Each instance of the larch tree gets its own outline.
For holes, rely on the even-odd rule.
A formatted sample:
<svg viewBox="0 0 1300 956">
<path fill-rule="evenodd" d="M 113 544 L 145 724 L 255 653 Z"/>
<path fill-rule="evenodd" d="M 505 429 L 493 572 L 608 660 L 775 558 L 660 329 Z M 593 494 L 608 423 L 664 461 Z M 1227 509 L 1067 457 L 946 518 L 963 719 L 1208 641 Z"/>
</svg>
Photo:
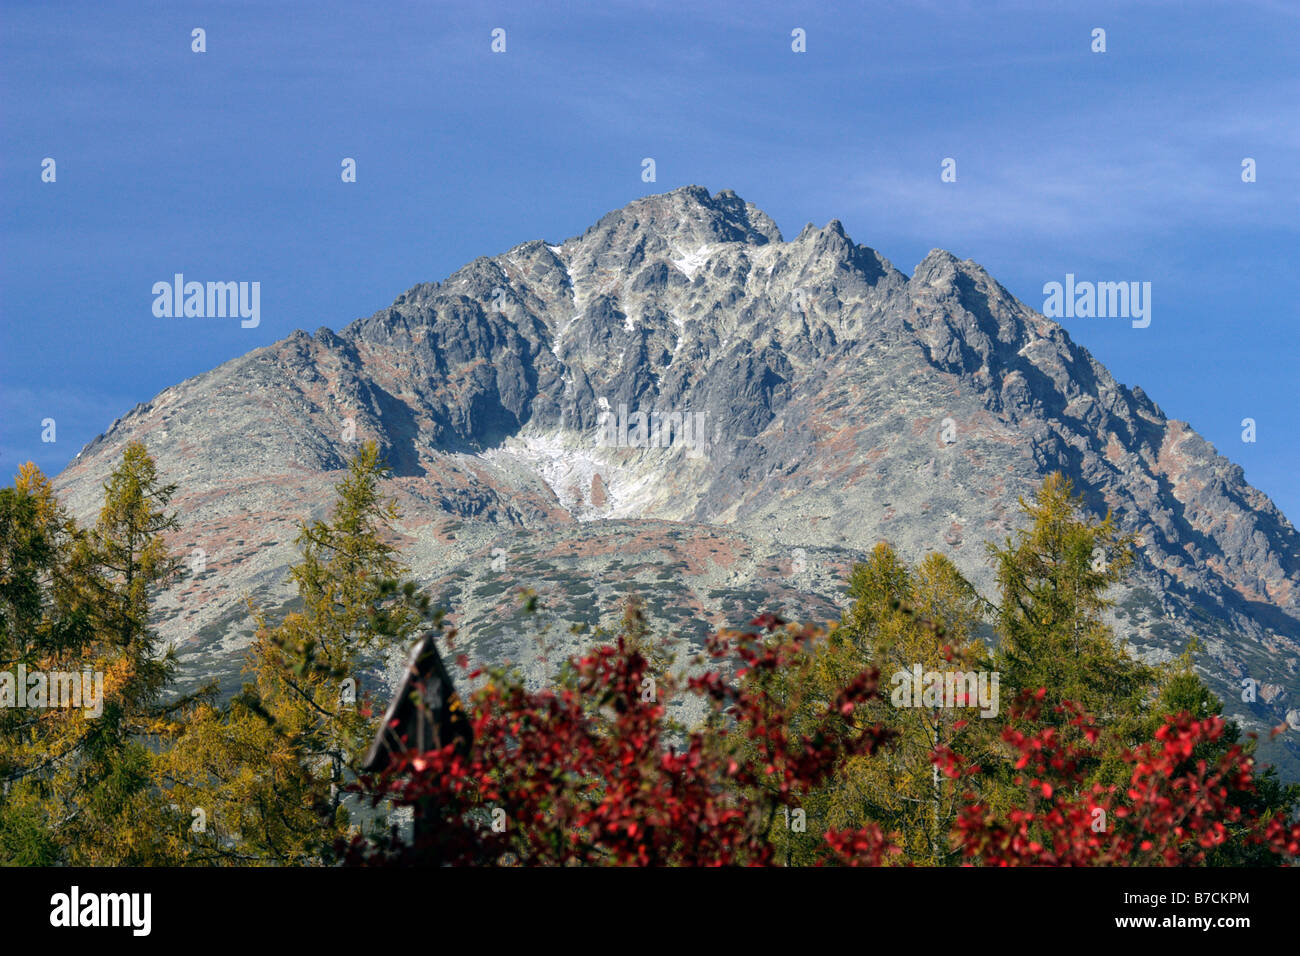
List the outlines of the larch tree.
<svg viewBox="0 0 1300 956">
<path fill-rule="evenodd" d="M 1140 738 L 1143 717 L 1159 677 L 1157 670 L 1129 657 L 1103 616 L 1112 603 L 1106 594 L 1132 568 L 1134 536 L 1120 533 L 1111 514 L 1099 520 L 1087 516 L 1082 496 L 1074 496 L 1071 482 L 1058 472 L 1045 478 L 1032 501 L 1019 500 L 1029 525 L 1001 545 L 988 545 L 996 571 L 1001 601 L 997 616 L 998 666 L 1005 686 L 1017 692 L 1045 691 L 1043 719 L 1053 721 L 1054 706 L 1067 699 L 1124 735 Z"/>
<path fill-rule="evenodd" d="M 881 543 L 851 573 L 848 592 L 852 602 L 838 626 L 768 679 L 771 693 L 796 730 L 822 711 L 836 690 L 867 666 L 880 671 L 881 695 L 864 703 L 854 716 L 855 724 L 880 726 L 888 731 L 889 741 L 878 754 L 849 756 L 819 788 L 799 796 L 800 827 L 782 817 L 771 830 L 778 858 L 792 865 L 829 861 L 834 853 L 821 834 L 833 830 L 854 830 L 876 824 L 893 835 L 901 852 L 893 860 L 936 865 L 956 858 L 948 836 L 960 808 L 957 784 L 939 773 L 932 756 L 936 748 L 958 746 L 970 754 L 996 747 L 996 730 L 981 716 L 978 701 L 956 693 L 952 701 L 899 695 L 892 691 L 921 674 L 987 674 L 986 654 L 976 632 L 986 613 L 984 603 L 947 557 L 931 554 L 913 571 L 888 544 Z"/>
<path fill-rule="evenodd" d="M 165 538 L 180 527 L 175 513 L 168 510 L 177 485 L 164 482 L 144 444 L 135 440 L 125 447 L 122 460 L 104 484 L 105 500 L 97 521 L 78 542 L 74 561 L 79 569 L 74 582 L 92 608 L 95 638 L 88 666 L 104 678 L 103 713 L 89 722 L 89 731 L 79 743 L 80 756 L 55 781 L 69 810 L 59 826 L 72 863 L 84 865 L 145 865 L 172 860 L 165 841 L 171 815 L 157 787 L 156 753 L 162 739 L 172 735 L 196 696 L 170 697 L 167 692 L 177 673 L 175 648 L 163 645 L 149 620 L 152 598 L 182 575 L 181 561 L 170 552 Z"/>
<path fill-rule="evenodd" d="M 104 504 L 94 526 L 79 530 L 55 500 L 49 481 L 32 466 L 24 466 L 13 487 L 0 493 L 10 532 L 5 537 L 7 583 L 12 585 L 4 605 L 6 655 L 41 673 L 49 698 L 5 730 L 6 820 L 0 830 L 14 832 L 8 821 L 17 813 L 31 836 L 18 854 L 34 853 L 43 860 L 78 865 L 143 865 L 171 861 L 164 839 L 171 810 L 161 802 L 154 759 L 160 741 L 192 702 L 192 697 L 168 698 L 166 691 L 175 674 L 174 650 L 162 647 L 149 621 L 151 601 L 179 572 L 179 562 L 168 552 L 166 537 L 178 524 L 167 508 L 176 486 L 164 483 L 143 443 L 131 442 L 104 485 Z M 63 691 L 79 686 L 81 707 L 53 700 L 56 680 Z"/>
<path fill-rule="evenodd" d="M 18 694 L 25 694 L 27 687 L 16 685 L 19 666 L 26 672 L 79 671 L 81 658 L 92 639 L 90 615 L 76 588 L 71 587 L 73 547 L 79 531 L 54 496 L 50 482 L 32 462 L 22 465 L 12 487 L 0 488 L 0 670 L 15 683 L 0 693 L 0 861 L 1 864 L 50 865 L 61 861 L 60 850 L 54 826 L 59 814 L 51 807 L 49 783 L 53 768 L 76 751 L 76 737 L 68 739 L 60 715 L 16 707 Z"/>
<path fill-rule="evenodd" d="M 389 472 L 372 441 L 361 448 L 336 488 L 336 500 L 328 520 L 303 524 L 297 542 L 302 559 L 290 570 L 303 606 L 273 624 L 264 612 L 257 613 L 257 631 L 245 667 L 251 678 L 227 705 L 206 707 L 168 756 L 169 789 L 178 805 L 204 807 L 210 822 L 206 838 L 191 851 L 196 862 L 220 859 L 281 864 L 308 864 L 326 861 L 331 848 L 353 826 L 345 788 L 354 781 L 375 727 L 375 717 L 359 692 L 364 653 L 383 643 L 404 648 L 428 608 L 417 599 L 413 586 L 398 587 L 395 583 L 404 570 L 394 545 L 394 523 L 401 517 L 395 502 L 384 498 L 381 484 Z"/>
</svg>

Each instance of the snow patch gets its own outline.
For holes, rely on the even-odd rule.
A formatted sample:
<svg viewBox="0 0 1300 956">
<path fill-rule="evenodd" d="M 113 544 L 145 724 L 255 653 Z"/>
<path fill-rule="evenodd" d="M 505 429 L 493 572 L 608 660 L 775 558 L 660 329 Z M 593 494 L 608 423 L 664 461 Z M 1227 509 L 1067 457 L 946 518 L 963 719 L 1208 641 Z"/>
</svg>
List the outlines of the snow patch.
<svg viewBox="0 0 1300 956">
<path fill-rule="evenodd" d="M 547 248 L 559 259 L 564 271 L 567 283 L 570 289 L 576 289 L 572 272 L 568 263 L 561 254 L 562 248 L 561 246 L 548 245 Z"/>
<path fill-rule="evenodd" d="M 684 336 L 685 320 L 683 319 L 674 312 L 671 316 L 673 322 L 676 328 L 676 341 L 673 353 L 673 359 L 680 351 L 684 342 Z"/>
<path fill-rule="evenodd" d="M 559 355 L 559 350 L 566 334 L 573 324 L 582 317 L 583 312 L 578 310 L 573 316 L 557 329 L 554 339 L 550 346 L 551 352 L 562 365 L 563 363 Z"/>
<path fill-rule="evenodd" d="M 672 260 L 672 264 L 689 279 L 693 280 L 697 272 L 707 261 L 711 253 L 711 246 L 706 244 L 680 258 Z"/>
<path fill-rule="evenodd" d="M 639 516 L 656 501 L 655 490 L 662 487 L 662 480 L 653 468 L 640 475 L 603 457 L 609 452 L 596 445 L 595 430 L 586 435 L 566 428 L 544 432 L 522 432 L 506 441 L 502 446 L 482 452 L 477 457 L 498 467 L 521 466 L 537 475 L 554 493 L 562 506 L 580 521 Z M 597 473 L 601 476 L 607 500 L 605 507 L 595 508 L 590 501 L 592 482 Z"/>
</svg>

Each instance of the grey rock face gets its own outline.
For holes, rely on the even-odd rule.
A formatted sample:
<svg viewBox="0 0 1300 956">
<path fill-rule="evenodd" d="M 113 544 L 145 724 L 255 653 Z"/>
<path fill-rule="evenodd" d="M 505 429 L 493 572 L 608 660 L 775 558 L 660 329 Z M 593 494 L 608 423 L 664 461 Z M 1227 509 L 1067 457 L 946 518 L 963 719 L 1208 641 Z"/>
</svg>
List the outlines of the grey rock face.
<svg viewBox="0 0 1300 956">
<path fill-rule="evenodd" d="M 1117 622 L 1136 652 L 1156 660 L 1178 652 L 1193 633 L 1208 643 L 1207 675 L 1233 715 L 1256 731 L 1284 722 L 1300 689 L 1300 539 L 1288 519 L 1186 423 L 1168 419 L 1140 389 L 1122 386 L 1057 324 L 1016 300 L 979 266 L 935 249 L 908 276 L 832 222 L 785 242 L 771 218 L 733 194 L 692 186 L 634 201 L 558 246 L 534 240 L 407 291 L 387 307 L 336 332 L 301 332 L 166 390 L 116 421 L 57 480 L 61 492 L 83 519 L 94 516 L 101 483 L 129 439 L 142 438 L 181 490 L 179 551 L 203 550 L 207 569 L 161 600 L 163 633 L 177 642 L 190 676 L 217 673 L 237 684 L 239 655 L 251 628 L 241 602 L 246 593 L 271 606 L 290 600 L 285 577 L 297 520 L 322 513 L 339 470 L 360 440 L 377 439 L 395 471 L 392 490 L 405 508 L 408 558 L 417 577 L 448 598 L 470 646 L 484 656 L 525 654 L 511 598 L 515 586 L 541 586 L 559 620 L 593 624 L 630 589 L 654 595 L 661 621 L 691 636 L 773 606 L 823 619 L 836 615 L 848 566 L 884 538 L 914 561 L 931 548 L 946 551 L 987 596 L 996 596 L 983 542 L 1010 534 L 1019 518 L 1015 502 L 1052 470 L 1064 470 L 1098 514 L 1110 509 L 1142 542 L 1139 564 L 1118 594 Z M 1266 751 L 1300 778 L 1293 731 Z M 1239 702 L 1245 678 L 1278 687 L 1269 701 Z M 579 639 L 561 636 L 558 655 Z"/>
</svg>

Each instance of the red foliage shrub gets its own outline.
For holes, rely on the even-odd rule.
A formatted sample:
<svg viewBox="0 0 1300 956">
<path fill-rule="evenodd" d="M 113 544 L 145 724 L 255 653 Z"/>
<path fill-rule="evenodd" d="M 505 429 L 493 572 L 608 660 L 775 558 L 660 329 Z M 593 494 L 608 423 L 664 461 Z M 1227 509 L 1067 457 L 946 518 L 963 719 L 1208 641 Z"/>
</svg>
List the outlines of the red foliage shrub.
<svg viewBox="0 0 1300 956">
<path fill-rule="evenodd" d="M 1002 737 L 1014 751 L 1015 786 L 1022 788 L 1022 801 L 1001 816 L 967 795 L 952 836 L 971 864 L 999 866 L 1175 866 L 1204 864 L 1208 853 L 1232 837 L 1246 844 L 1262 845 L 1282 858 L 1300 855 L 1300 824 L 1289 823 L 1278 815 L 1260 816 L 1242 810 L 1233 798 L 1253 791 L 1253 762 L 1238 744 L 1227 748 L 1213 764 L 1195 756 L 1198 746 L 1219 741 L 1227 725 L 1217 716 L 1195 721 L 1187 713 L 1169 717 L 1151 742 L 1121 754 L 1133 768 L 1127 788 L 1086 786 L 1084 768 L 1094 761 L 1101 732 L 1092 720 L 1068 703 L 1057 709 L 1079 733 L 1081 744 L 1067 743 L 1053 726 L 1024 731 L 1039 715 L 1041 692 L 1011 708 Z M 935 764 L 950 778 L 970 777 L 982 771 L 949 749 L 934 753 Z M 847 864 L 854 862 L 851 835 L 835 834 L 831 841 Z"/>
<path fill-rule="evenodd" d="M 874 754 L 891 736 L 881 725 L 855 726 L 854 712 L 877 693 L 877 671 L 865 670 L 840 690 L 810 732 L 791 733 L 782 707 L 748 677 L 785 666 L 817 632 L 765 616 L 752 623 L 770 632 L 767 641 L 735 632 L 712 638 L 708 650 L 718 667 L 688 681 L 686 689 L 707 701 L 708 716 L 702 728 L 688 733 L 675 728 L 652 685 L 644 655 L 607 645 L 573 661 L 575 679 L 564 689 L 535 691 L 492 680 L 472 699 L 473 744 L 407 754 L 384 777 L 362 781 L 374 797 L 417 808 L 430 825 L 417 827 L 413 838 L 357 839 L 340 850 L 349 864 L 558 865 L 774 865 L 770 829 L 779 811 L 822 782 L 850 755 Z M 1019 802 L 1000 815 L 968 796 L 952 834 L 967 860 L 974 865 L 1185 865 L 1203 863 L 1208 852 L 1233 836 L 1291 858 L 1300 853 L 1300 824 L 1246 813 L 1232 797 L 1252 791 L 1252 762 L 1239 746 L 1227 747 L 1213 764 L 1195 757 L 1198 745 L 1218 741 L 1225 727 L 1220 718 L 1171 717 L 1151 742 L 1122 755 L 1133 766 L 1128 788 L 1086 786 L 1084 767 L 1094 760 L 1101 732 L 1085 714 L 1064 710 L 1071 741 L 1055 728 L 1036 725 L 1042 695 L 1009 708 L 1003 738 L 1012 753 Z M 836 861 L 846 865 L 878 865 L 899 852 L 886 835 L 875 827 L 824 835 Z M 981 772 L 959 754 L 940 748 L 932 757 L 943 774 L 958 780 Z"/>
<path fill-rule="evenodd" d="M 780 806 L 795 792 L 821 782 L 847 754 L 872 753 L 888 736 L 879 726 L 855 728 L 850 720 L 857 706 L 876 694 L 877 673 L 865 670 L 840 691 L 812 732 L 790 734 L 780 708 L 744 675 L 780 668 L 816 634 L 813 628 L 781 630 L 779 619 L 764 616 L 753 623 L 774 633 L 765 643 L 748 634 L 717 635 L 708 645 L 712 658 L 739 664 L 734 680 L 715 669 L 688 681 L 687 690 L 704 698 L 711 710 L 705 729 L 677 734 L 648 678 L 645 656 L 606 645 L 572 662 L 576 676 L 572 687 L 535 692 L 490 681 L 473 700 L 473 746 L 407 754 L 377 785 L 376 796 L 420 808 L 434 824 L 419 829 L 410 843 L 393 838 L 377 845 L 358 839 L 345 852 L 349 863 L 720 865 L 772 863 L 772 847 L 766 835 Z M 747 758 L 734 745 L 741 737 L 750 743 Z"/>
</svg>

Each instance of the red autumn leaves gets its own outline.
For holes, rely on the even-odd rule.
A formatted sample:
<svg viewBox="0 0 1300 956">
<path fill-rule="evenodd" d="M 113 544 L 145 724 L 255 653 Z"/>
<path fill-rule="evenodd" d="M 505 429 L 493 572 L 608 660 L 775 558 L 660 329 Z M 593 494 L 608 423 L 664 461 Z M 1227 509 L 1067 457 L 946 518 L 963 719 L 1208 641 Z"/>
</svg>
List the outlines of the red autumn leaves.
<svg viewBox="0 0 1300 956">
<path fill-rule="evenodd" d="M 800 807 L 800 796 L 823 783 L 850 756 L 886 760 L 890 733 L 879 725 L 855 721 L 864 702 L 878 695 L 876 671 L 866 670 L 846 682 L 813 721 L 792 730 L 790 716 L 764 689 L 763 674 L 784 667 L 816 634 L 767 615 L 752 622 L 769 635 L 719 634 L 708 645 L 714 666 L 687 682 L 685 690 L 704 699 L 707 717 L 696 729 L 682 729 L 669 715 L 659 694 L 646 694 L 651 665 L 640 652 L 606 645 L 572 662 L 573 676 L 562 689 L 533 691 L 499 680 L 490 681 L 472 698 L 473 745 L 408 755 L 392 774 L 366 782 L 373 796 L 416 807 L 432 823 L 408 838 L 356 839 L 345 849 L 346 862 L 365 865 L 424 863 L 463 865 L 778 865 L 770 833 Z M 1238 746 L 1213 749 L 1213 760 L 1197 755 L 1223 734 L 1223 720 L 1171 717 L 1150 742 L 1120 755 L 1131 767 L 1127 786 L 1087 784 L 1088 769 L 1097 763 L 1100 732 L 1085 715 L 1066 708 L 1050 726 L 1041 725 L 1041 694 L 1011 707 L 1003 734 L 1017 805 L 995 811 L 969 797 L 950 835 L 967 862 L 978 865 L 1184 865 L 1204 862 L 1208 853 L 1230 839 L 1261 845 L 1286 858 L 1300 854 L 1300 825 L 1249 810 L 1253 764 Z M 809 819 L 808 837 L 825 841 L 830 861 L 846 865 L 879 865 L 899 853 L 894 841 L 878 827 L 821 833 Z M 958 753 L 939 747 L 932 756 L 941 773 L 958 783 L 983 771 Z"/>
</svg>

